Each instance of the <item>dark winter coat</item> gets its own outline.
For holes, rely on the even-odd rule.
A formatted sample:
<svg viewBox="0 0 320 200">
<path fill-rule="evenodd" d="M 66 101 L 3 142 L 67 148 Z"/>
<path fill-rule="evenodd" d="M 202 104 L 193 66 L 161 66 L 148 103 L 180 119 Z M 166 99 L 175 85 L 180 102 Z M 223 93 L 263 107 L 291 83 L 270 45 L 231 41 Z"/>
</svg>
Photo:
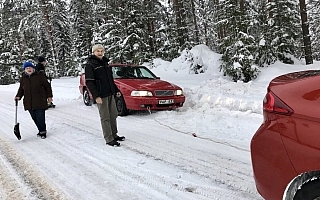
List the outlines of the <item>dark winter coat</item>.
<svg viewBox="0 0 320 200">
<path fill-rule="evenodd" d="M 35 67 L 36 71 L 39 71 L 37 72 L 41 71 L 45 71 L 44 65 L 40 63 L 38 63 Z"/>
<path fill-rule="evenodd" d="M 95 100 L 98 96 L 102 98 L 114 95 L 118 92 L 120 92 L 120 91 L 115 84 L 114 81 L 111 68 L 108 64 L 109 60 L 106 58 L 104 56 L 102 60 L 94 55 L 89 56 L 89 57 L 85 67 L 85 72 L 86 84 L 92 95 Z"/>
<path fill-rule="evenodd" d="M 51 78 L 47 76 L 45 72 L 45 68 L 43 64 L 39 63 L 35 66 L 36 71 L 39 72 L 43 73 L 47 79 L 51 81 Z"/>
<path fill-rule="evenodd" d="M 30 75 L 30 76 L 25 73 L 23 73 L 21 78 L 20 79 L 20 84 L 16 97 L 20 97 L 20 99 L 23 97 L 24 110 L 39 109 L 47 109 L 48 105 L 47 102 L 47 98 L 52 97 L 53 97 L 51 85 L 49 83 L 43 73 L 35 72 L 34 73 Z"/>
</svg>

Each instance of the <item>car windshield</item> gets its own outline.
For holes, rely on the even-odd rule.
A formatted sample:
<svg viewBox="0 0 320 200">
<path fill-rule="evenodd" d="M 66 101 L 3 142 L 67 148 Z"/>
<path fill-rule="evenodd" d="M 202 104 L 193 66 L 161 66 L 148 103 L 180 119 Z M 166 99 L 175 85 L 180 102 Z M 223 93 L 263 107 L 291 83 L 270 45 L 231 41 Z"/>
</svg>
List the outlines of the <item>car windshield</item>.
<svg viewBox="0 0 320 200">
<path fill-rule="evenodd" d="M 147 68 L 143 66 L 112 66 L 113 76 L 114 78 L 119 79 L 156 79 L 157 77 Z"/>
</svg>

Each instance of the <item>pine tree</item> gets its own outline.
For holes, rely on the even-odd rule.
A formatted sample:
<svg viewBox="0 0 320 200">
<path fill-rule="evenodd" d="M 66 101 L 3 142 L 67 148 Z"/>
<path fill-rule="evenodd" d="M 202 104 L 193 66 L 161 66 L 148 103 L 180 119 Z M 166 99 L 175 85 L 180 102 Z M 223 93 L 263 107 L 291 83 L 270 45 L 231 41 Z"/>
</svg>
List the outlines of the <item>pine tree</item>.
<svg viewBox="0 0 320 200">
<path fill-rule="evenodd" d="M 56 1 L 52 10 L 52 26 L 54 30 L 54 41 L 56 49 L 56 66 L 57 76 L 71 76 L 69 75 L 77 76 L 79 71 L 77 67 L 77 64 L 72 61 L 76 58 L 71 53 L 72 46 L 71 29 L 70 19 L 67 14 L 67 6 L 65 1 Z"/>
<path fill-rule="evenodd" d="M 73 49 L 70 53 L 75 57 L 74 62 L 79 64 L 81 66 L 86 60 L 89 55 L 91 55 L 91 51 L 93 36 L 93 32 L 95 19 L 95 15 L 92 3 L 86 0 L 70 0 L 70 9 L 72 33 L 71 34 L 73 39 L 72 43 Z"/>
<path fill-rule="evenodd" d="M 293 63 L 292 57 L 299 57 L 303 54 L 301 49 L 302 33 L 300 20 L 299 7 L 297 0 L 277 0 L 268 2 L 267 9 L 269 16 L 267 23 L 268 31 L 266 41 L 270 46 L 272 50 L 277 56 L 279 60 L 285 63 Z"/>
<path fill-rule="evenodd" d="M 1 16 L 0 21 L 1 25 L 0 30 L 0 70 L 1 84 L 8 84 L 13 83 L 18 80 L 21 70 L 22 62 L 28 58 L 29 53 L 33 51 L 32 49 L 27 47 L 27 44 L 23 40 L 19 32 L 20 22 L 24 15 L 24 13 L 18 1 L 13 1 L 7 0 L 0 4 L 0 9 L 1 7 L 0 14 Z"/>
<path fill-rule="evenodd" d="M 106 47 L 106 52 L 109 56 L 112 61 L 117 62 L 129 62 L 139 64 L 151 58 L 149 40 L 150 36 L 148 32 L 148 17 L 145 10 L 147 5 L 143 1 L 137 0 L 133 0 L 127 1 L 121 0 L 123 1 L 118 1 L 113 4 L 108 4 L 106 9 L 110 11 L 108 14 L 107 21 L 99 27 L 100 33 L 98 38 L 102 39 L 102 43 L 104 43 Z"/>
<path fill-rule="evenodd" d="M 250 81 L 255 78 L 258 74 L 259 70 L 254 64 L 254 53 L 256 48 L 255 43 L 254 37 L 249 34 L 248 33 L 250 22 L 248 15 L 244 7 L 245 5 L 243 0 L 239 4 L 237 0 L 228 0 L 221 4 L 220 3 L 221 8 L 220 12 L 222 17 L 219 23 L 220 28 L 222 29 L 225 35 L 220 41 L 220 45 L 219 47 L 223 53 L 221 60 L 222 62 L 220 68 L 224 73 L 225 75 L 229 75 L 234 82 L 240 80 L 246 82 Z"/>
<path fill-rule="evenodd" d="M 311 0 L 310 0 L 308 6 L 307 4 L 308 11 L 309 9 L 308 15 L 309 13 L 310 29 L 311 41 L 312 45 L 312 49 L 313 55 L 312 55 L 314 59 L 319 61 L 320 59 L 320 3 L 319 1 Z"/>
<path fill-rule="evenodd" d="M 215 24 L 218 20 L 217 8 L 215 4 L 215 1 L 211 0 L 197 0 L 199 1 L 195 1 L 195 9 L 197 10 L 196 14 L 197 16 L 197 20 L 199 28 L 199 44 L 203 44 L 207 45 L 210 49 L 217 51 L 218 51 L 216 42 L 218 38 L 217 39 L 218 34 L 216 29 L 215 28 Z"/>
<path fill-rule="evenodd" d="M 170 61 L 180 55 L 181 49 L 179 44 L 178 41 L 175 36 L 176 35 L 175 20 L 172 14 L 171 9 L 170 7 L 166 9 L 161 10 L 164 12 L 160 19 L 158 17 L 157 25 L 158 23 L 159 27 L 156 32 L 157 36 L 157 46 L 158 52 L 156 55 L 162 59 Z"/>
<path fill-rule="evenodd" d="M 273 34 L 269 31 L 269 27 L 270 28 L 268 24 L 270 15 L 269 16 L 268 7 L 268 1 L 264 0 L 265 1 L 261 1 L 257 0 L 259 1 L 254 1 L 250 4 L 252 12 L 253 19 L 252 21 L 253 25 L 251 29 L 250 30 L 250 34 L 254 35 L 255 39 L 257 43 L 257 48 L 255 54 L 255 64 L 259 66 L 260 67 L 265 67 L 270 65 L 274 63 L 278 60 L 277 54 L 275 50 L 272 46 L 271 44 L 272 38 L 271 34 Z"/>
</svg>

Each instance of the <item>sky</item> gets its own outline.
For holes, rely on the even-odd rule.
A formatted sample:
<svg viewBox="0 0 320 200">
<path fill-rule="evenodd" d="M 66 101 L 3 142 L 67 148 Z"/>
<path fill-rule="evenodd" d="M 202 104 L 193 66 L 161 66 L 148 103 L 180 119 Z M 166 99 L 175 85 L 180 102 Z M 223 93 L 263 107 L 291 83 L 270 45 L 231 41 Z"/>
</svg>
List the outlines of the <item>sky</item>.
<svg viewBox="0 0 320 200">
<path fill-rule="evenodd" d="M 102 134 L 97 105 L 85 106 L 78 88 L 79 84 L 79 77 L 63 77 L 52 81 L 55 108 L 46 110 L 47 136 L 45 140 L 35 137 L 38 132 L 28 112 L 24 111 L 21 101 L 18 105 L 17 114 L 22 140 L 17 140 L 13 133 L 16 109 L 14 99 L 19 84 L 0 85 L 0 199 L 9 200 L 15 199 L 28 200 L 44 199 L 125 200 L 222 200 L 226 199 L 245 200 L 261 200 L 262 198 L 256 191 L 252 170 L 250 154 L 250 140 L 263 121 L 262 110 L 262 102 L 269 82 L 275 77 L 285 73 L 307 69 L 320 69 L 320 61 L 307 66 L 302 61 L 296 60 L 294 65 L 288 65 L 278 62 L 269 67 L 262 69 L 258 78 L 248 83 L 234 82 L 219 71 L 219 55 L 211 51 L 205 45 L 198 45 L 190 51 L 207 70 L 201 74 L 190 74 L 189 69 L 190 63 L 184 54 L 170 62 L 159 59 L 154 59 L 154 65 L 145 64 L 163 80 L 169 81 L 182 87 L 187 100 L 183 107 L 173 111 L 135 112 L 127 116 L 117 118 L 119 135 L 127 137 L 120 147 L 111 147 L 106 145 Z"/>
</svg>

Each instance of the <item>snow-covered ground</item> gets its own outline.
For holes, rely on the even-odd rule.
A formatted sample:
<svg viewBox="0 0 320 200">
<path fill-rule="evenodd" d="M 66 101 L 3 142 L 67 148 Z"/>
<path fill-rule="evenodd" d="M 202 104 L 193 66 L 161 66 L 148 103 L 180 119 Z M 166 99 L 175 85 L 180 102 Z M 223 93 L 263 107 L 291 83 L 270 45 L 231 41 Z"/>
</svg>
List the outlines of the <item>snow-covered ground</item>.
<svg viewBox="0 0 320 200">
<path fill-rule="evenodd" d="M 262 199 L 256 190 L 252 173 L 250 154 L 250 142 L 251 138 L 262 122 L 262 103 L 269 81 L 274 77 L 283 73 L 305 69 L 320 69 L 320 63 L 306 66 L 298 62 L 294 66 L 278 63 L 263 70 L 258 79 L 248 83 L 234 82 L 222 75 L 218 68 L 218 60 L 220 56 L 210 51 L 204 46 L 197 46 L 190 51 L 202 60 L 207 70 L 205 74 L 189 74 L 188 64 L 182 56 L 168 63 L 159 59 L 155 60 L 155 66 L 151 70 L 162 79 L 170 81 L 182 87 L 186 96 L 186 102 L 183 108 L 174 111 L 142 112 L 137 112 L 125 117 L 118 117 L 119 135 L 126 135 L 126 141 L 121 142 L 121 147 L 106 146 L 102 135 L 98 112 L 96 105 L 89 107 L 84 105 L 78 89 L 79 79 L 67 77 L 53 80 L 54 103 L 58 106 L 46 112 L 47 120 L 48 137 L 44 140 L 36 137 L 37 130 L 28 112 L 25 112 L 20 101 L 18 108 L 18 119 L 22 140 L 18 141 L 13 134 L 13 128 L 15 124 L 15 105 L 13 99 L 18 88 L 18 84 L 0 86 L 0 199 L 17 200 L 50 199 L 67 199 L 104 200 L 108 199 L 139 200 L 201 200 L 228 199 L 247 200 Z"/>
</svg>

